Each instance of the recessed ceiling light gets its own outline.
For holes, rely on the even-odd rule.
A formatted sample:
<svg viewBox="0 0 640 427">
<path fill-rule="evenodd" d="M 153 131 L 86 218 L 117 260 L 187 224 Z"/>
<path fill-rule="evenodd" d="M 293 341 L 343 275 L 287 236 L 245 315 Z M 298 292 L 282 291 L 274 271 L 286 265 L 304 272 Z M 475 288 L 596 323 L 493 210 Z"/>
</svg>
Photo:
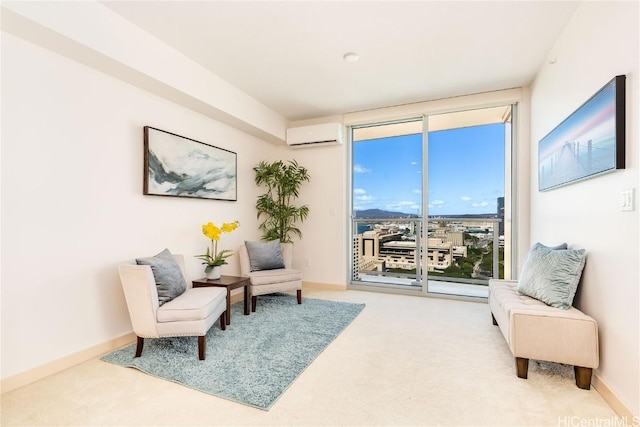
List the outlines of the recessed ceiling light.
<svg viewBox="0 0 640 427">
<path fill-rule="evenodd" d="M 358 61 L 359 57 L 360 56 L 356 53 L 352 52 L 348 52 L 343 55 L 343 59 L 346 61 L 350 62 L 354 62 Z"/>
</svg>

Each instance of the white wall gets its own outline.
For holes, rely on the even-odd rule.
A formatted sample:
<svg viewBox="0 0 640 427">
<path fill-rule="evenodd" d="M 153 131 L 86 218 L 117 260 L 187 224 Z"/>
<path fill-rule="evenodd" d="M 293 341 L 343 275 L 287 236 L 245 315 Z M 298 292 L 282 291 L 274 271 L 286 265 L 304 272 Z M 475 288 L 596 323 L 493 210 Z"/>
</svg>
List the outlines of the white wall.
<svg viewBox="0 0 640 427">
<path fill-rule="evenodd" d="M 254 205 L 258 193 L 253 182 L 253 166 L 271 152 L 273 146 L 102 73 L 3 32 L 2 37 L 2 331 L 2 378 L 6 378 L 130 332 L 131 328 L 117 272 L 117 265 L 136 257 L 153 255 L 167 247 L 174 252 L 185 254 L 190 278 L 202 277 L 202 267 L 193 255 L 203 253 L 208 243 L 200 228 L 203 223 L 239 220 L 241 225 L 237 231 L 222 238 L 221 246 L 234 249 L 245 239 L 258 239 Z M 238 202 L 142 196 L 144 125 L 149 125 L 236 152 L 238 156 Z M 222 272 L 239 273 L 236 257 L 232 257 Z"/>
<path fill-rule="evenodd" d="M 639 130 L 639 2 L 583 2 L 549 56 L 558 58 L 554 64 L 545 64 L 532 84 L 531 127 L 531 240 L 552 244 L 567 241 L 572 248 L 586 248 L 588 254 L 582 282 L 576 300 L 577 306 L 596 319 L 600 329 L 600 366 L 596 374 L 636 416 L 640 413 L 640 354 L 639 281 L 638 262 L 640 258 L 638 208 L 632 212 L 621 212 L 618 205 L 620 189 L 638 188 L 640 153 L 638 141 Z M 537 191 L 537 142 L 613 77 L 620 74 L 627 74 L 626 169 L 542 193 Z"/>
<path fill-rule="evenodd" d="M 346 290 L 347 262 L 347 254 L 345 237 L 348 208 L 346 204 L 346 145 L 335 145 L 290 150 L 282 155 L 294 159 L 309 170 L 310 182 L 302 184 L 299 204 L 307 204 L 311 210 L 307 219 L 300 227 L 304 237 L 295 243 L 294 265 L 301 270 L 305 281 L 343 286 Z"/>
</svg>

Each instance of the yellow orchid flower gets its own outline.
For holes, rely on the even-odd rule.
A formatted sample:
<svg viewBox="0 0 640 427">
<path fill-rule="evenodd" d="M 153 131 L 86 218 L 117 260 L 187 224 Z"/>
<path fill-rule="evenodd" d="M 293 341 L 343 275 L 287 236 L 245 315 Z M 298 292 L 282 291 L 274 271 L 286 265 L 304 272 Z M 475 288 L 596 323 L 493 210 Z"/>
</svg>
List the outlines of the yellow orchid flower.
<svg viewBox="0 0 640 427">
<path fill-rule="evenodd" d="M 205 254 L 196 256 L 196 258 L 201 259 L 206 266 L 205 271 L 207 273 L 216 266 L 227 264 L 226 258 L 227 258 L 233 255 L 233 250 L 223 250 L 218 253 L 217 245 L 222 233 L 230 233 L 239 227 L 239 223 L 236 219 L 233 223 L 223 223 L 221 227 L 216 226 L 212 221 L 202 225 L 202 232 L 207 238 L 211 239 L 211 248 L 207 247 Z"/>
<path fill-rule="evenodd" d="M 222 227 L 221 228 L 222 232 L 229 233 L 236 229 L 235 222 L 233 223 L 223 223 Z"/>
<path fill-rule="evenodd" d="M 211 222 L 208 223 L 202 226 L 202 231 L 204 235 L 213 240 L 219 240 L 221 232 L 221 230 Z"/>
</svg>

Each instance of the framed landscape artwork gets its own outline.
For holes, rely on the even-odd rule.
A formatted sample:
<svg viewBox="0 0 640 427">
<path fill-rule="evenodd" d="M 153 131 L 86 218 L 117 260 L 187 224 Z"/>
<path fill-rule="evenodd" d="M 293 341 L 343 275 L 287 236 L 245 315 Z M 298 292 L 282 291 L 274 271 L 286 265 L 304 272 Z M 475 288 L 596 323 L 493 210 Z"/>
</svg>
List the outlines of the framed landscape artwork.
<svg viewBox="0 0 640 427">
<path fill-rule="evenodd" d="M 625 75 L 616 76 L 539 142 L 538 173 L 540 191 L 545 191 L 616 170 L 625 168 Z"/>
<path fill-rule="evenodd" d="M 151 195 L 185 197 L 237 201 L 237 158 L 236 153 L 168 132 L 145 125 L 144 130 L 144 187 L 143 194 Z"/>
</svg>

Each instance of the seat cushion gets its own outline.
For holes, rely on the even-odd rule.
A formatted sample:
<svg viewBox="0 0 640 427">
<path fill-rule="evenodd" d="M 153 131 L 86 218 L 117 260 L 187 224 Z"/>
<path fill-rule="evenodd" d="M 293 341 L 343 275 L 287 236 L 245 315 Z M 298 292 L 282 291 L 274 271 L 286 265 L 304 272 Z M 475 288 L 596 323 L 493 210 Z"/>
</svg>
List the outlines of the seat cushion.
<svg viewBox="0 0 640 427">
<path fill-rule="evenodd" d="M 299 271 L 291 269 L 276 269 L 272 270 L 267 270 L 255 271 L 248 274 L 252 286 L 266 285 L 285 282 L 300 281 L 302 280 L 302 275 Z"/>
<path fill-rule="evenodd" d="M 195 321 L 204 319 L 212 315 L 221 303 L 226 305 L 226 289 L 218 287 L 205 287 L 201 288 L 190 288 L 178 297 L 160 307 L 157 311 L 157 322 Z"/>
</svg>

